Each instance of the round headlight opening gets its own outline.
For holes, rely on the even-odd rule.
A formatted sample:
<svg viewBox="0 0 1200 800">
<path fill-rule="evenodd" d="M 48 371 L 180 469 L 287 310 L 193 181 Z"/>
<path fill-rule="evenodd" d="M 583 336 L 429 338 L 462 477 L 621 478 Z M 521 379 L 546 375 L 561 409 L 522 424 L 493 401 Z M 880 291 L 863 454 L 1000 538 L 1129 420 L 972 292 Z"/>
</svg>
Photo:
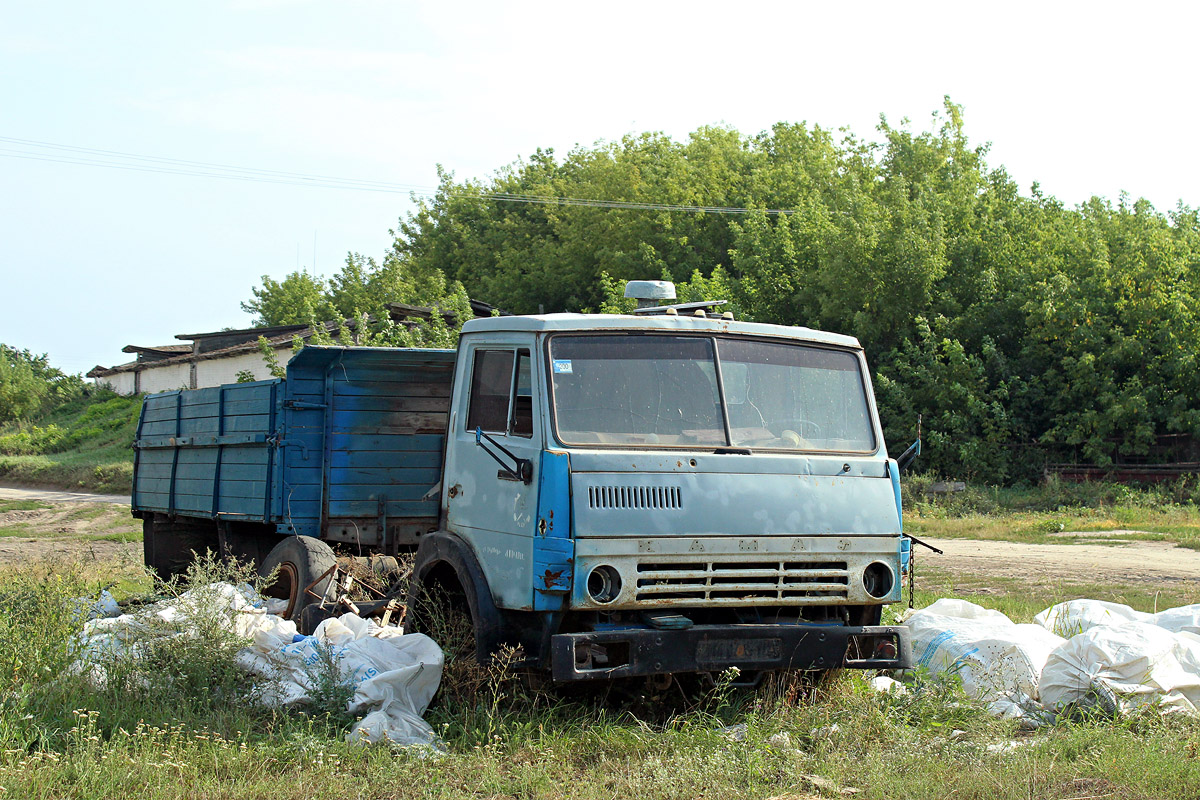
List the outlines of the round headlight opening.
<svg viewBox="0 0 1200 800">
<path fill-rule="evenodd" d="M 612 602 L 619 595 L 622 583 L 619 572 L 613 567 L 609 565 L 601 565 L 596 567 L 589 573 L 586 586 L 588 594 L 594 602 L 604 604 Z"/>
<path fill-rule="evenodd" d="M 892 592 L 895 582 L 892 569 L 882 562 L 871 563 L 863 572 L 863 585 L 867 594 L 875 598 L 881 599 L 886 597 Z"/>
</svg>

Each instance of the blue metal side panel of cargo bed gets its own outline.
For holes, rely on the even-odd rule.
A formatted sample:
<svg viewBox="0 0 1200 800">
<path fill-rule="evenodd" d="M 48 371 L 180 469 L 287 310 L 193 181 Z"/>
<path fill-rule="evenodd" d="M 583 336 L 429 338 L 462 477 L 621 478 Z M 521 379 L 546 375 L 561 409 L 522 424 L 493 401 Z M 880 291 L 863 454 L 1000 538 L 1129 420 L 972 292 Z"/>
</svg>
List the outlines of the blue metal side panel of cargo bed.
<svg viewBox="0 0 1200 800">
<path fill-rule="evenodd" d="M 323 475 L 325 408 L 325 367 L 311 358 L 299 358 L 313 347 L 306 349 L 290 361 L 285 383 L 284 422 L 280 432 L 278 447 L 282 478 L 279 517 L 282 521 L 282 532 L 319 537 L 321 530 L 321 496 Z"/>
<path fill-rule="evenodd" d="M 134 510 L 197 517 L 271 522 L 280 486 L 273 442 L 282 411 L 280 381 L 274 380 L 193 390 L 181 390 L 151 395 L 144 400 L 138 428 L 132 506 Z"/>
<path fill-rule="evenodd" d="M 455 351 L 379 348 L 307 347 L 289 362 L 287 386 L 287 430 L 284 439 L 284 517 L 298 534 L 319 535 L 333 522 L 353 523 L 355 530 L 369 519 L 372 533 L 389 521 L 438 518 L 440 496 L 429 491 L 440 482 Z"/>
</svg>

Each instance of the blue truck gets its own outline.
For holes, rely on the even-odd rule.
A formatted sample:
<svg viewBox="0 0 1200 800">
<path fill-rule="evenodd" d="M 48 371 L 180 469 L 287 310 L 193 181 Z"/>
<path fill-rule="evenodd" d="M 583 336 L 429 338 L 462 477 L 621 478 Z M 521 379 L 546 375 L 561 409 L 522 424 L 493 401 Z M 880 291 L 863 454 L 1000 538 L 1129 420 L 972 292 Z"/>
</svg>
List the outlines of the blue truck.
<svg viewBox="0 0 1200 800">
<path fill-rule="evenodd" d="M 186 568 L 194 553 L 209 550 L 251 561 L 277 577 L 272 592 L 289 602 L 285 614 L 301 620 L 312 586 L 342 557 L 415 555 L 408 599 L 433 591 L 469 615 L 481 662 L 505 644 L 523 648 L 528 664 L 564 681 L 701 672 L 907 667 L 912 659 L 904 628 L 880 625 L 883 605 L 899 601 L 912 540 L 902 532 L 899 467 L 885 448 L 863 351 L 854 338 L 802 328 L 750 323 L 688 307 L 652 306 L 630 315 L 555 314 L 477 319 L 465 323 L 457 350 L 307 346 L 289 361 L 285 379 L 161 393 L 146 397 L 137 429 L 132 510 L 144 523 L 145 562 L 165 578 Z M 428 621 L 411 601 L 405 627 L 420 630 Z"/>
</svg>

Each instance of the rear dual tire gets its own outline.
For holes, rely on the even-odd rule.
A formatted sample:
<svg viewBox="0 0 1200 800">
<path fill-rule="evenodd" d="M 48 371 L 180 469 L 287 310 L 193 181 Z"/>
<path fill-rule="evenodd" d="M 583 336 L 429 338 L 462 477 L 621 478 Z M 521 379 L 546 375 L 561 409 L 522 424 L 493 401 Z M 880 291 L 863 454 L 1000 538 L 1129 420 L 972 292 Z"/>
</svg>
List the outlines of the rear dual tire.
<svg viewBox="0 0 1200 800">
<path fill-rule="evenodd" d="M 194 562 L 197 556 L 218 548 L 215 526 L 211 523 L 182 517 L 174 519 L 149 517 L 143 520 L 143 542 L 144 562 L 162 581 L 169 581 L 175 577 L 186 573 L 188 566 Z"/>
</svg>

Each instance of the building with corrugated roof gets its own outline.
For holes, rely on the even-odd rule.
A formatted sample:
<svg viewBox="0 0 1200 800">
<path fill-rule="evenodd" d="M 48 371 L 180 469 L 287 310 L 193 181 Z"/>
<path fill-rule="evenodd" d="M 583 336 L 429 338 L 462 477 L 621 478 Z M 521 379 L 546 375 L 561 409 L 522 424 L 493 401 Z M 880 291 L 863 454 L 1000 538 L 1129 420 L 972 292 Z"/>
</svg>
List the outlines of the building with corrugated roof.
<svg viewBox="0 0 1200 800">
<path fill-rule="evenodd" d="M 97 366 L 86 374 L 98 384 L 124 395 L 159 392 L 185 388 L 202 388 L 236 382 L 240 373 L 248 373 L 258 380 L 271 378 L 270 368 L 259 345 L 260 337 L 266 339 L 279 363 L 286 363 L 292 354 L 293 340 L 308 341 L 315 333 L 309 325 L 286 325 L 175 335 L 176 339 L 188 343 L 153 346 L 127 345 L 121 352 L 136 355 L 135 360 L 110 367 Z M 431 308 L 391 302 L 388 309 L 391 320 L 403 324 L 415 325 L 418 320 L 429 319 L 434 312 Z M 485 303 L 471 300 L 471 308 L 476 317 L 506 314 Z M 441 312 L 446 324 L 454 324 L 455 316 L 449 312 Z M 328 332 L 335 333 L 341 323 L 330 322 L 324 324 Z M 347 319 L 343 323 L 352 330 L 357 326 L 357 319 Z"/>
</svg>

